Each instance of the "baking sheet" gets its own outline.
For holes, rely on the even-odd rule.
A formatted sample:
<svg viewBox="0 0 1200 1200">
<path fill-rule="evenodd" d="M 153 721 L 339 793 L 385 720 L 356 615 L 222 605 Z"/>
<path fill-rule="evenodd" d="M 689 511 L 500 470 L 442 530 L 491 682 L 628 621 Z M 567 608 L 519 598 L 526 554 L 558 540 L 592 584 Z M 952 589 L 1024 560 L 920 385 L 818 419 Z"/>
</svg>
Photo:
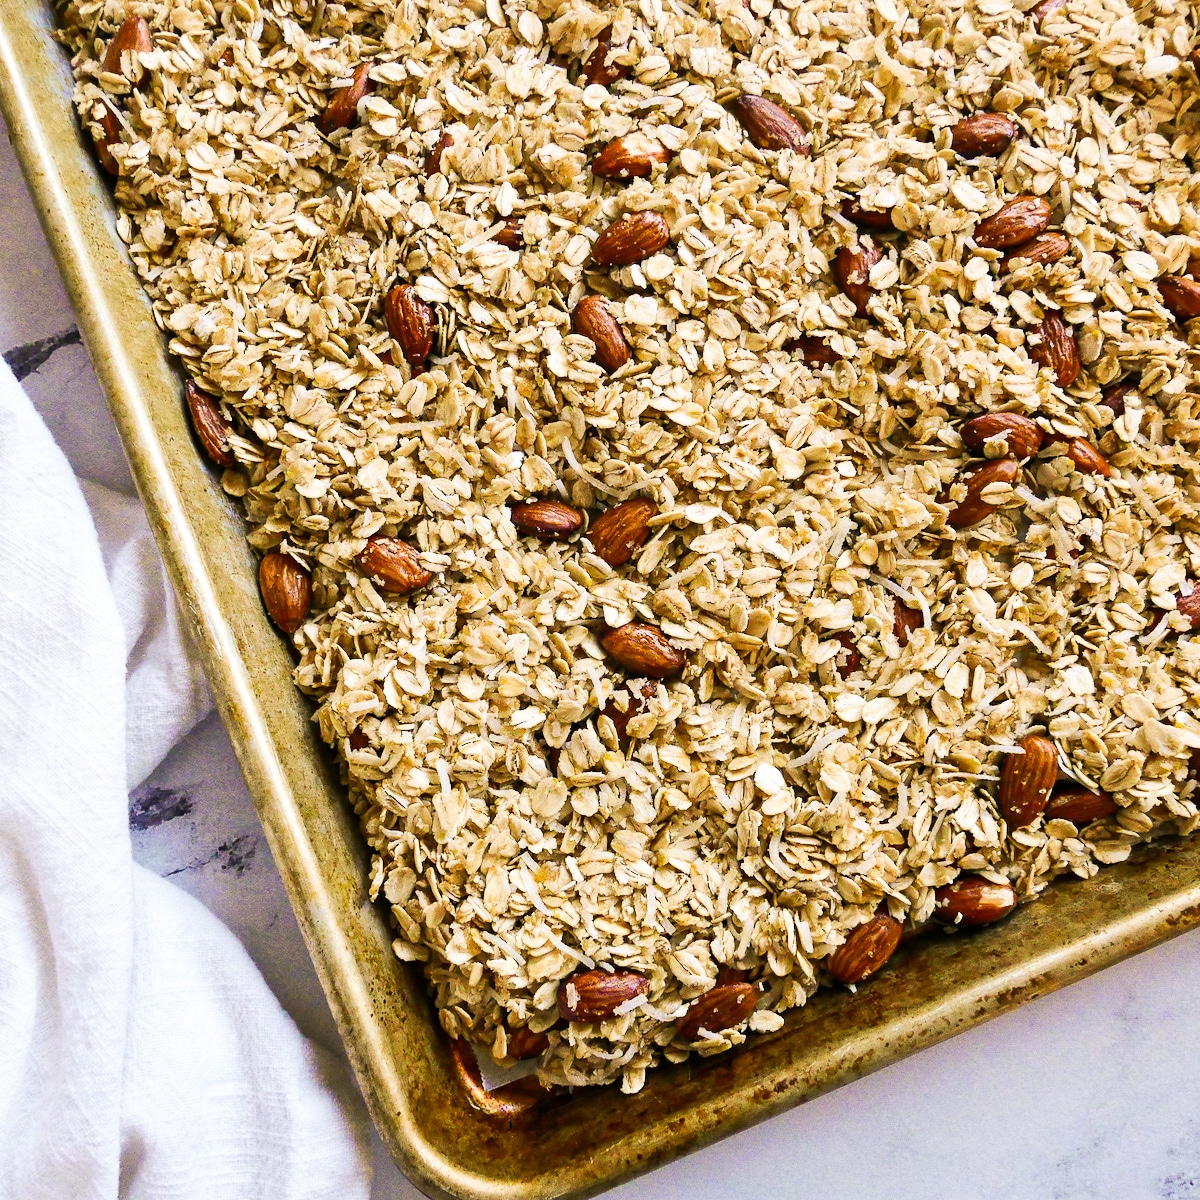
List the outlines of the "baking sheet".
<svg viewBox="0 0 1200 1200">
<path fill-rule="evenodd" d="M 914 941 L 899 952 L 886 972 L 856 995 L 840 990 L 820 994 L 775 1034 L 753 1037 L 738 1052 L 652 1071 L 643 1093 L 627 1098 L 612 1088 L 586 1091 L 558 1103 L 524 1109 L 483 1094 L 440 1033 L 419 976 L 394 959 L 385 922 L 364 894 L 366 853 L 303 699 L 290 684 L 290 657 L 262 614 L 240 516 L 218 487 L 195 447 L 181 404 L 181 382 L 116 235 L 112 199 L 74 123 L 66 58 L 52 39 L 50 6 L 38 0 L 5 0 L 0 9 L 0 103 L 173 580 L 195 628 L 210 680 L 270 844 L 373 1117 L 396 1160 L 417 1186 L 433 1196 L 509 1198 L 588 1195 L 828 1090 L 1167 938 L 1200 922 L 1200 843 L 1154 848 L 1086 883 L 1063 882 L 1000 925 L 967 935 Z"/>
</svg>

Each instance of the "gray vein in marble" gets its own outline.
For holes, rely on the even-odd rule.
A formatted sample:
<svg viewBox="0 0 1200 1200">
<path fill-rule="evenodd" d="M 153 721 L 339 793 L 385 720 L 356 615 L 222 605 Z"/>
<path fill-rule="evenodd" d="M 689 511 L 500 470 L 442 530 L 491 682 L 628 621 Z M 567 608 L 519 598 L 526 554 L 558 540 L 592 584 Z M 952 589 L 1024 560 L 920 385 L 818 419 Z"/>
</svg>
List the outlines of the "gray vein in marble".
<svg viewBox="0 0 1200 1200">
<path fill-rule="evenodd" d="M 129 823 L 131 830 L 144 831 L 190 813 L 193 808 L 193 800 L 186 792 L 148 784 L 130 796 Z"/>
<path fill-rule="evenodd" d="M 215 863 L 221 871 L 231 871 L 237 875 L 241 875 L 249 868 L 255 857 L 258 846 L 258 839 L 255 835 L 243 834 L 221 844 L 206 858 L 197 858 L 174 869 L 163 872 L 163 877 L 168 878 L 189 871 L 201 869 Z"/>
<path fill-rule="evenodd" d="M 46 363 L 55 352 L 66 346 L 79 344 L 81 340 L 79 330 L 73 327 L 59 333 L 18 346 L 4 353 L 3 357 L 18 381 L 24 380 Z"/>
</svg>

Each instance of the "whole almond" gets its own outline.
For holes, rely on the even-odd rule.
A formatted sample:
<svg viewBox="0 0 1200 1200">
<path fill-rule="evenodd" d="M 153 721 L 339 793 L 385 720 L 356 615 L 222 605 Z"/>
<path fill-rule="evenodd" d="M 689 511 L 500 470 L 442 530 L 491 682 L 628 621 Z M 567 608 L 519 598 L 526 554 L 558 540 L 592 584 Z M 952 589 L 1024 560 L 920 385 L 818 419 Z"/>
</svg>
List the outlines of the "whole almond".
<svg viewBox="0 0 1200 1200">
<path fill-rule="evenodd" d="M 514 215 L 504 219 L 503 228 L 493 235 L 493 240 L 508 249 L 517 250 L 523 248 L 523 219 Z"/>
<path fill-rule="evenodd" d="M 670 236 L 668 223 L 660 213 L 640 211 L 619 217 L 600 234 L 592 248 L 592 261 L 601 266 L 626 266 L 641 262 L 668 244 Z"/>
<path fill-rule="evenodd" d="M 1108 461 L 1097 449 L 1084 439 L 1077 438 L 1067 441 L 1066 454 L 1080 472 L 1087 474 L 1098 474 L 1105 477 L 1112 476 L 1112 468 Z"/>
<path fill-rule="evenodd" d="M 814 369 L 831 365 L 844 360 L 829 345 L 820 338 L 810 335 L 801 335 L 784 343 L 782 348 L 788 353 L 798 353 L 805 364 Z"/>
<path fill-rule="evenodd" d="M 368 76 L 374 65 L 374 61 L 368 60 L 357 67 L 353 74 L 351 85 L 333 91 L 327 105 L 318 122 L 318 126 L 322 133 L 328 136 L 336 130 L 349 127 L 356 123 L 358 115 L 357 111 L 360 101 L 373 90 L 373 85 Z"/>
<path fill-rule="evenodd" d="M 546 1033 L 536 1033 L 525 1027 L 506 1030 L 507 1058 L 523 1061 L 540 1056 L 548 1047 L 549 1041 Z"/>
<path fill-rule="evenodd" d="M 620 567 L 629 562 L 650 537 L 649 521 L 658 513 L 658 504 L 645 497 L 626 500 L 605 511 L 592 524 L 587 534 L 596 554 L 611 567 Z"/>
<path fill-rule="evenodd" d="M 119 176 L 120 168 L 111 148 L 121 140 L 122 127 L 119 118 L 108 101 L 104 99 L 101 103 L 101 114 L 99 121 L 101 132 L 93 138 L 98 160 L 106 172 L 115 177 Z"/>
<path fill-rule="evenodd" d="M 279 629 L 288 634 L 296 632 L 307 618 L 311 604 L 311 581 L 309 573 L 290 556 L 282 553 L 271 553 L 264 556 L 259 565 L 259 579 L 260 591 L 267 613 Z"/>
<path fill-rule="evenodd" d="M 1039 327 L 1039 340 L 1028 349 L 1029 357 L 1052 371 L 1059 386 L 1065 388 L 1071 386 L 1077 379 L 1081 369 L 1081 361 L 1077 342 L 1073 330 L 1057 312 L 1048 312 Z"/>
<path fill-rule="evenodd" d="M 623 696 L 619 703 L 615 696 L 600 710 L 599 716 L 603 716 L 612 721 L 619 740 L 623 743 L 627 740 L 627 728 L 630 721 L 644 709 L 646 701 L 656 694 L 658 686 L 657 682 L 652 680 L 643 680 L 639 683 L 629 682 L 624 687 L 628 697 Z"/>
<path fill-rule="evenodd" d="M 102 65 L 102 71 L 111 74 L 122 75 L 131 80 L 137 77 L 140 66 L 128 62 L 124 56 L 128 54 L 140 55 L 153 49 L 153 40 L 148 22 L 140 16 L 131 16 L 124 21 L 109 44 Z M 141 87 L 147 82 L 148 76 L 143 70 L 140 77 Z"/>
<path fill-rule="evenodd" d="M 606 654 L 633 675 L 656 679 L 666 678 L 678 675 L 686 664 L 686 656 L 671 644 L 658 627 L 643 623 L 633 622 L 617 628 L 608 630 L 599 640 Z"/>
<path fill-rule="evenodd" d="M 564 540 L 579 530 L 583 523 L 583 515 L 578 509 L 556 500 L 543 499 L 515 504 L 510 511 L 510 517 L 514 526 L 523 534 L 535 536 L 543 540 Z"/>
<path fill-rule="evenodd" d="M 912 633 L 917 629 L 922 627 L 924 619 L 922 611 L 912 607 L 897 599 L 894 603 L 893 632 L 900 646 L 905 648 L 908 644 Z"/>
<path fill-rule="evenodd" d="M 960 435 L 965 446 L 977 453 L 984 453 L 989 444 L 1003 446 L 1006 455 L 1022 460 L 1036 454 L 1043 444 L 1044 434 L 1040 426 L 1029 417 L 1015 413 L 989 413 L 970 419 L 960 428 Z"/>
<path fill-rule="evenodd" d="M 842 202 L 841 213 L 843 217 L 861 227 L 880 232 L 894 232 L 896 228 L 893 221 L 891 209 L 870 209 L 862 207 L 857 200 L 851 198 Z"/>
<path fill-rule="evenodd" d="M 993 882 L 977 875 L 964 875 L 953 883 L 938 888 L 935 893 L 934 919 L 951 925 L 976 926 L 986 925 L 1006 917 L 1016 906 L 1016 894 L 1011 884 Z"/>
<path fill-rule="evenodd" d="M 425 587 L 432 580 L 433 574 L 420 565 L 418 548 L 400 539 L 378 536 L 369 539 L 367 545 L 357 558 L 358 566 L 376 585 L 382 592 L 399 595 L 408 595 Z"/>
<path fill-rule="evenodd" d="M 623 180 L 650 177 L 655 165 L 669 163 L 672 154 L 655 138 L 641 130 L 635 130 L 609 142 L 592 160 L 591 170 L 594 175 L 604 178 Z"/>
<path fill-rule="evenodd" d="M 1058 765 L 1057 751 L 1052 740 L 1040 734 L 1026 735 L 1018 744 L 1025 753 L 1006 755 L 1000 772 L 999 801 L 1002 812 L 1011 830 L 1028 826 L 1041 815 L 1046 806 L 1057 777 Z"/>
<path fill-rule="evenodd" d="M 742 1025 L 753 1013 L 761 993 L 757 985 L 743 982 L 716 986 L 693 1001 L 685 1014 L 676 1021 L 676 1027 L 683 1040 L 696 1041 L 702 1030 L 714 1034 Z"/>
<path fill-rule="evenodd" d="M 790 149 L 801 155 L 809 155 L 810 147 L 808 135 L 798 121 L 780 105 L 762 96 L 745 94 L 730 101 L 726 106 L 742 127 L 752 144 L 760 149 L 769 150 Z"/>
<path fill-rule="evenodd" d="M 427 155 L 423 164 L 423 174 L 428 177 L 441 172 L 442 168 L 441 162 L 443 152 L 453 144 L 453 136 L 447 132 L 442 132 L 437 141 Z"/>
<path fill-rule="evenodd" d="M 996 511 L 997 506 L 984 499 L 981 494 L 985 488 L 995 483 L 1015 484 L 1020 475 L 1020 466 L 1015 458 L 992 460 L 973 470 L 966 478 L 967 493 L 963 500 L 947 517 L 948 523 L 956 528 L 967 528 L 980 522 Z"/>
<path fill-rule="evenodd" d="M 1040 28 L 1045 20 L 1064 6 L 1067 0 L 1042 0 L 1029 12 L 1029 17 L 1036 27 Z"/>
<path fill-rule="evenodd" d="M 1023 244 L 1047 229 L 1051 218 L 1051 208 L 1048 202 L 1040 197 L 1026 195 L 1018 197 L 1004 205 L 994 214 L 980 222 L 975 228 L 974 239 L 978 246 L 991 248 L 1006 249 Z"/>
<path fill-rule="evenodd" d="M 613 373 L 630 360 L 631 353 L 620 327 L 603 298 L 597 295 L 588 295 L 581 300 L 573 313 L 572 324 L 575 332 L 590 339 L 595 347 L 595 360 L 606 372 Z"/>
<path fill-rule="evenodd" d="M 432 350 L 436 320 L 433 307 L 419 295 L 415 286 L 410 284 L 400 284 L 390 289 L 385 300 L 385 317 L 389 332 L 399 345 L 402 352 L 414 371 L 421 369 Z"/>
<path fill-rule="evenodd" d="M 1000 113 L 977 112 L 958 121 L 951 129 L 951 144 L 954 151 L 965 159 L 983 156 L 999 156 L 1010 146 L 1017 133 L 1017 126 L 1010 118 Z"/>
<path fill-rule="evenodd" d="M 1186 322 L 1200 315 L 1200 282 L 1183 276 L 1163 276 L 1156 282 L 1165 307 L 1181 322 Z"/>
<path fill-rule="evenodd" d="M 841 631 L 833 635 L 833 639 L 839 643 L 842 649 L 834 658 L 835 667 L 840 677 L 845 679 L 862 669 L 862 660 L 853 637 L 849 631 Z"/>
<path fill-rule="evenodd" d="M 879 913 L 870 920 L 855 927 L 847 936 L 846 940 L 828 960 L 827 967 L 834 979 L 846 985 L 858 984 L 876 974 L 886 963 L 900 943 L 903 927 L 901 922 L 884 913 Z"/>
<path fill-rule="evenodd" d="M 1200 628 L 1200 587 L 1195 587 L 1187 594 L 1180 593 L 1176 594 L 1176 610 L 1188 620 L 1192 630 Z"/>
<path fill-rule="evenodd" d="M 606 88 L 629 75 L 632 68 L 626 65 L 607 62 L 612 50 L 610 39 L 611 29 L 606 29 L 598 38 L 597 46 L 583 63 L 582 74 L 588 84 L 598 84 Z"/>
<path fill-rule="evenodd" d="M 1069 240 L 1066 235 L 1055 231 L 1046 231 L 1008 251 L 1000 261 L 999 270 L 1002 275 L 1022 267 L 1033 265 L 1049 265 L 1057 261 L 1067 254 L 1070 248 Z"/>
<path fill-rule="evenodd" d="M 563 980 L 558 991 L 558 1011 L 565 1020 L 589 1023 L 609 1018 L 619 1006 L 635 997 L 649 992 L 649 982 L 645 977 L 632 971 L 620 970 L 610 972 L 600 969 L 580 971 Z"/>
<path fill-rule="evenodd" d="M 881 260 L 882 254 L 873 241 L 861 236 L 856 247 L 843 246 L 837 250 L 834 262 L 834 272 L 840 286 L 845 293 L 854 303 L 857 315 L 861 317 L 866 315 L 868 300 L 877 293 L 868 281 L 871 268 Z"/>
<path fill-rule="evenodd" d="M 1101 791 L 1093 791 L 1075 783 L 1069 783 L 1056 788 L 1047 805 L 1044 814 L 1047 820 L 1061 819 L 1070 821 L 1078 826 L 1086 824 L 1094 820 L 1114 814 L 1118 807 L 1111 794 Z"/>
<path fill-rule="evenodd" d="M 223 414 L 216 398 L 202 391 L 193 381 L 189 380 L 185 383 L 185 399 L 196 435 L 207 457 L 215 464 L 224 468 L 232 467 L 236 461 L 229 442 L 232 426 Z"/>
</svg>

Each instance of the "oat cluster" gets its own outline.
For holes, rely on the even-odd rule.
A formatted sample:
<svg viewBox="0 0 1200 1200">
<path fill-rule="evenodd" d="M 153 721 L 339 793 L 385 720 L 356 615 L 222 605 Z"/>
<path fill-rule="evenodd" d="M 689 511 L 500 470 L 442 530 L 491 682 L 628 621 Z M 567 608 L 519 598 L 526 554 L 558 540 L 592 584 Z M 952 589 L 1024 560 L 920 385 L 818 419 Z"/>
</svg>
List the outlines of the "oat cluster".
<svg viewBox="0 0 1200 1200">
<path fill-rule="evenodd" d="M 1070 0 L 1028 14 L 1010 0 L 504 0 L 74 0 L 61 9 L 82 119 L 118 169 L 119 228 L 176 356 L 234 426 L 225 490 L 243 498 L 255 548 L 284 553 L 311 574 L 311 609 L 291 638 L 322 736 L 337 749 L 374 858 L 371 886 L 391 904 L 399 957 L 424 963 L 445 1030 L 509 1057 L 532 1044 L 546 1083 L 639 1086 L 653 1063 L 735 1046 L 828 983 L 827 959 L 880 908 L 912 927 L 930 919 L 937 889 L 969 873 L 1032 898 L 1059 872 L 1087 877 L 1149 836 L 1194 828 L 1199 646 L 1184 599 L 1200 576 L 1200 378 L 1187 324 L 1157 286 L 1200 254 L 1195 4 Z M 1060 777 L 1112 795 L 1116 811 L 1081 825 L 1044 814 L 1015 829 L 998 804 L 999 769 L 1031 731 L 1052 740 Z M 655 502 L 647 539 L 625 566 L 610 566 L 581 530 L 551 541 L 516 528 L 513 504 L 553 498 L 588 517 L 633 497 Z M 969 465 L 1013 451 L 1003 439 L 969 452 L 958 433 L 968 418 L 999 411 L 1032 416 L 1045 436 L 1038 452 L 984 488 L 984 519 L 956 528 Z M 1043 197 L 1069 249 L 1051 262 L 1009 262 L 972 233 L 1016 196 Z M 681 672 L 643 688 L 600 645 L 606 631 L 633 622 L 656 626 L 686 662 Z M 564 979 L 596 966 L 641 977 L 605 1020 L 563 1020 Z M 666 220 L 668 244 L 631 265 L 597 265 L 592 245 L 617 217 L 647 211 Z M 753 1015 L 720 1034 L 681 1020 L 721 973 L 762 985 Z M 388 331 L 384 296 L 409 284 L 437 319 L 429 358 L 412 368 Z M 729 105 L 744 95 L 769 97 L 806 130 L 810 148 L 759 149 Z M 432 581 L 408 595 L 386 593 L 359 561 L 372 537 L 404 539 Z M 610 374 L 571 317 L 584 296 L 604 296 L 631 354 Z M 615 137 L 648 133 L 662 149 L 645 178 L 600 178 L 589 164 Z M 958 154 L 952 127 L 977 111 L 1007 115 L 1017 134 L 1000 154 Z M 1048 314 L 1060 314 L 1083 369 L 1065 388 L 1045 347 Z M 129 16 L 148 20 L 153 45 L 104 70 L 106 47 Z M 328 135 L 321 114 L 366 62 L 372 87 Z M 871 244 L 878 256 L 847 295 L 834 260 Z M 580 69 L 604 36 L 617 80 L 589 84 Z M 894 231 L 863 232 L 844 201 L 890 217 Z M 1066 452 L 1085 442 L 1111 473 Z"/>
</svg>

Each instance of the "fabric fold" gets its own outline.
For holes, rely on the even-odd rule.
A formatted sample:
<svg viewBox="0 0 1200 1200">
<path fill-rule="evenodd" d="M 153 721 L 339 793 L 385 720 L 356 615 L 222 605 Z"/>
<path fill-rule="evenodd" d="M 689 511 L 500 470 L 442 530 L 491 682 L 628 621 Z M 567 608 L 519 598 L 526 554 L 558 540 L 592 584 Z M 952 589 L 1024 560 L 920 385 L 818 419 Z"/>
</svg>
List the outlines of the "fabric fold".
<svg viewBox="0 0 1200 1200">
<path fill-rule="evenodd" d="M 0 362 L 0 477 L 6 502 L 0 525 L 0 888 L 0 1200 L 162 1200 L 220 1196 L 355 1200 L 369 1194 L 370 1158 L 364 1113 L 343 1065 L 304 1041 L 236 939 L 196 901 L 132 862 L 127 816 L 127 786 L 140 780 L 211 706 L 138 503 L 94 485 L 81 487 L 8 369 Z"/>
</svg>

